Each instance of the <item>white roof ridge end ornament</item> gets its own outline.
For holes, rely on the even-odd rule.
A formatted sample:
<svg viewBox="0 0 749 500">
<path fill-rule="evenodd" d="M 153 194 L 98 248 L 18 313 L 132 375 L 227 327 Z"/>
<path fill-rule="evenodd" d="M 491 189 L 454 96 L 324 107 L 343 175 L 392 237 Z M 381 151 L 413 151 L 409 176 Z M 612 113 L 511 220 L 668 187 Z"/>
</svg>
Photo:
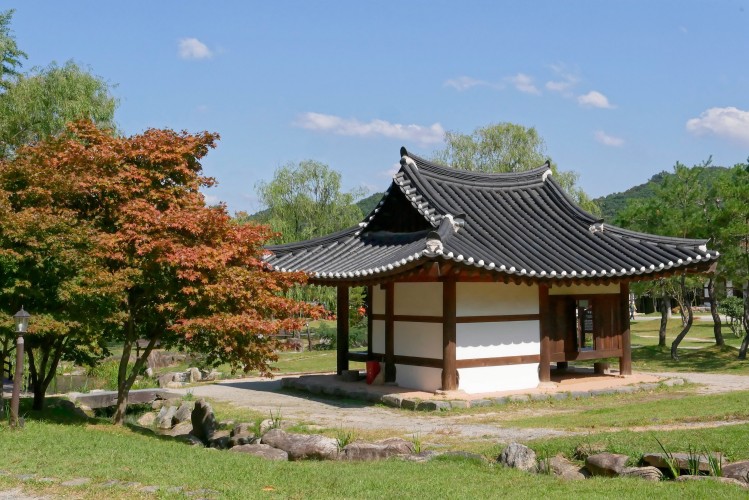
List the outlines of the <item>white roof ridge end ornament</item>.
<svg viewBox="0 0 749 500">
<path fill-rule="evenodd" d="M 463 214 L 454 215 L 450 214 L 445 214 L 444 216 L 450 223 L 454 232 L 457 233 L 461 228 L 465 226 L 465 215 Z"/>
<path fill-rule="evenodd" d="M 589 231 L 592 233 L 603 232 L 604 230 L 604 224 L 601 220 L 601 222 L 597 222 L 589 226 Z"/>
<path fill-rule="evenodd" d="M 424 252 L 427 256 L 432 257 L 436 256 L 438 253 L 442 253 L 444 248 L 441 238 L 438 232 L 432 231 L 428 233 Z"/>
<path fill-rule="evenodd" d="M 545 171 L 542 175 L 542 182 L 545 182 L 549 176 L 554 175 L 550 167 L 549 169 Z"/>
<path fill-rule="evenodd" d="M 414 169 L 418 169 L 418 168 L 414 160 L 409 156 L 407 151 L 405 147 L 401 147 L 400 152 L 401 156 L 400 163 L 403 166 L 408 165 L 414 168 Z"/>
</svg>

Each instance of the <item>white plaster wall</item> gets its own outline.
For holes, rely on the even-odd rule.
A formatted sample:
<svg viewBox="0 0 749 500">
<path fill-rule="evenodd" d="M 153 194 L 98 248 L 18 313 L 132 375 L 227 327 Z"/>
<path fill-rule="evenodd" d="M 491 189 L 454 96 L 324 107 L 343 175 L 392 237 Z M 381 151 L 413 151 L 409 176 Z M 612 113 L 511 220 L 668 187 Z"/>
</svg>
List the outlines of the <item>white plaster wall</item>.
<svg viewBox="0 0 749 500">
<path fill-rule="evenodd" d="M 394 288 L 394 315 L 442 316 L 442 283 L 436 282 L 427 282 L 425 283 L 395 283 Z"/>
<path fill-rule="evenodd" d="M 381 320 L 372 320 L 372 352 L 384 354 L 386 342 L 385 341 L 385 321 Z"/>
<path fill-rule="evenodd" d="M 540 354 L 540 326 L 538 320 L 501 322 L 487 323 L 460 323 L 456 325 L 456 356 L 457 360 L 482 358 Z"/>
<path fill-rule="evenodd" d="M 404 322 L 396 321 L 394 324 L 394 354 L 398 355 L 442 359 L 442 323 L 428 323 Z"/>
<path fill-rule="evenodd" d="M 374 285 L 372 288 L 372 314 L 385 314 L 385 297 L 386 295 L 385 290 L 381 289 L 379 285 Z"/>
<path fill-rule="evenodd" d="M 459 282 L 456 289 L 457 299 L 457 307 L 456 312 L 457 316 L 502 315 L 527 314 L 539 314 L 538 289 L 536 285 L 529 286 L 524 284 L 520 285 L 500 283 L 481 283 Z"/>
<path fill-rule="evenodd" d="M 620 293 L 620 284 L 596 285 L 581 285 L 564 286 L 552 286 L 549 291 L 549 295 L 575 295 L 598 294 L 616 294 Z"/>
<path fill-rule="evenodd" d="M 459 369 L 459 389 L 471 394 L 535 388 L 539 385 L 538 363 L 528 363 L 530 364 L 512 365 L 491 367 L 463 368 Z"/>
<path fill-rule="evenodd" d="M 425 391 L 433 392 L 441 388 L 442 383 L 441 378 L 442 369 L 437 368 L 412 366 L 408 365 L 396 364 L 396 382 L 399 387 L 417 389 Z"/>
</svg>

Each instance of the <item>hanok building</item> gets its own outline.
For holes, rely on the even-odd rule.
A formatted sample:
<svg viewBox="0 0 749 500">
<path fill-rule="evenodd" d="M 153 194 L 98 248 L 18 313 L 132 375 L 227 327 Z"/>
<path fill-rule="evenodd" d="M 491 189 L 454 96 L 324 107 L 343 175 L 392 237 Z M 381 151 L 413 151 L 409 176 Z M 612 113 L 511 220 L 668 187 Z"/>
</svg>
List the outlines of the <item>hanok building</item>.
<svg viewBox="0 0 749 500">
<path fill-rule="evenodd" d="M 629 319 L 629 283 L 685 272 L 706 272 L 719 256 L 706 248 L 706 241 L 656 236 L 613 227 L 579 208 L 552 179 L 549 164 L 521 173 L 494 174 L 478 173 L 442 167 L 401 149 L 401 168 L 376 208 L 356 227 L 308 241 L 270 247 L 267 261 L 276 271 L 306 271 L 311 283 L 338 287 L 338 373 L 348 368 L 348 360 L 362 360 L 360 353 L 348 353 L 348 306 L 348 287 L 368 286 L 368 350 L 365 359 L 384 361 L 386 379 L 404 387 L 428 391 L 460 389 L 472 393 L 531 388 L 550 379 L 551 362 L 562 369 L 570 361 L 618 358 L 620 374 L 631 374 Z"/>
</svg>

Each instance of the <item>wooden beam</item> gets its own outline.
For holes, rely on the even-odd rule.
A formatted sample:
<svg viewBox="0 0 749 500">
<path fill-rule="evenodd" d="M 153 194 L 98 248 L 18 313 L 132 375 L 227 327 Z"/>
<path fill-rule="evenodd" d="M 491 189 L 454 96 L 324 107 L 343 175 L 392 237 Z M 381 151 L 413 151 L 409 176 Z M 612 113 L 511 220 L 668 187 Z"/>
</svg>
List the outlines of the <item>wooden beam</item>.
<svg viewBox="0 0 749 500">
<path fill-rule="evenodd" d="M 533 363 L 536 363 L 540 361 L 540 355 L 517 355 L 515 356 L 509 356 L 489 358 L 479 358 L 458 360 L 456 363 L 457 368 L 470 368 L 481 367 L 502 366 Z"/>
<path fill-rule="evenodd" d="M 619 324 L 621 329 L 621 344 L 622 354 L 619 360 L 619 367 L 620 375 L 632 375 L 631 356 L 630 321 L 629 296 L 629 283 L 621 283 L 620 300 L 618 311 L 621 320 L 615 323 Z"/>
<path fill-rule="evenodd" d="M 349 369 L 348 356 L 349 334 L 349 288 L 343 285 L 337 286 L 337 307 L 336 311 L 337 315 L 337 373 L 340 375 L 344 371 Z"/>
<path fill-rule="evenodd" d="M 394 282 L 389 282 L 384 285 L 386 297 L 385 298 L 385 382 L 395 382 L 396 378 L 394 344 Z"/>
<path fill-rule="evenodd" d="M 443 342 L 442 365 L 442 390 L 456 390 L 458 387 L 457 377 L 456 354 L 456 283 L 455 279 L 446 279 L 443 283 Z"/>
<path fill-rule="evenodd" d="M 550 369 L 551 355 L 550 351 L 551 347 L 550 343 L 551 331 L 551 314 L 553 314 L 550 308 L 549 299 L 549 286 L 546 284 L 539 284 L 539 309 L 540 317 L 540 353 L 539 378 L 540 382 L 549 382 L 551 379 Z"/>
</svg>

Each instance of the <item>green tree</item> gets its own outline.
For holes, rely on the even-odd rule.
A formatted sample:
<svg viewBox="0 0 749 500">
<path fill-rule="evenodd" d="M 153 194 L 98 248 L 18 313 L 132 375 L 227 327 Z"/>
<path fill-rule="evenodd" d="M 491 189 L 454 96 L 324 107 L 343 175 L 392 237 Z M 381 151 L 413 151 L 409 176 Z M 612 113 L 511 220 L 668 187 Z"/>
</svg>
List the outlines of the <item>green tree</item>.
<svg viewBox="0 0 749 500">
<path fill-rule="evenodd" d="M 22 66 L 22 60 L 27 58 L 26 54 L 18 48 L 10 26 L 14 10 L 0 12 L 0 89 L 6 90 L 11 83 L 11 79 L 19 75 L 18 69 Z"/>
<path fill-rule="evenodd" d="M 354 202 L 365 193 L 361 190 L 341 191 L 341 174 L 318 161 L 307 160 L 296 164 L 289 164 L 276 170 L 273 179 L 269 182 L 260 182 L 255 186 L 260 200 L 266 208 L 261 214 L 261 221 L 268 224 L 278 235 L 275 239 L 275 243 L 285 243 L 304 240 L 324 235 L 352 226 L 361 221 L 362 213 Z"/>
<path fill-rule="evenodd" d="M 745 335 L 739 350 L 739 359 L 746 359 L 747 351 L 749 347 L 749 202 L 749 159 L 746 163 L 736 165 L 720 179 L 718 190 L 721 196 L 720 203 L 720 212 L 715 221 L 715 225 L 718 229 L 718 241 L 720 242 L 721 264 L 725 270 L 725 276 L 737 283 L 743 283 L 744 308 L 743 313 L 743 323 Z"/>
<path fill-rule="evenodd" d="M 566 192 L 584 209 L 595 214 L 599 213 L 599 208 L 577 184 L 578 174 L 572 171 L 560 172 L 547 154 L 545 142 L 534 127 L 527 128 L 518 124 L 504 122 L 477 128 L 470 134 L 463 134 L 456 132 L 445 132 L 445 148 L 434 153 L 433 159 L 438 162 L 456 168 L 471 171 L 495 173 L 525 171 L 542 166 L 546 161 L 550 162 L 555 179 Z"/>
<path fill-rule="evenodd" d="M 662 183 L 654 187 L 654 196 L 650 198 L 633 200 L 619 215 L 615 223 L 631 229 L 664 235 L 686 238 L 706 238 L 710 236 L 710 219 L 715 217 L 715 203 L 708 203 L 716 194 L 700 181 L 704 170 L 709 164 L 710 160 L 691 168 L 677 162 L 671 175 L 665 176 Z M 700 279 L 688 278 L 683 274 L 668 279 L 655 281 L 650 289 L 652 293 L 660 293 L 663 300 L 659 345 L 665 345 L 665 333 L 669 304 L 672 297 L 677 301 L 682 318 L 683 328 L 671 344 L 671 357 L 678 359 L 678 346 L 689 331 L 693 322 L 692 299 L 697 288 L 701 289 Z M 724 341 L 719 326 L 715 332 L 716 344 L 723 345 Z"/>
<path fill-rule="evenodd" d="M 9 157 L 19 146 L 35 143 L 47 137 L 64 132 L 67 122 L 83 119 L 90 120 L 103 129 L 114 129 L 114 113 L 118 102 L 110 93 L 110 86 L 103 80 L 82 69 L 73 62 L 69 62 L 62 66 L 58 66 L 54 63 L 45 68 L 35 69 L 27 74 L 17 76 L 0 96 L 0 157 Z"/>
</svg>

